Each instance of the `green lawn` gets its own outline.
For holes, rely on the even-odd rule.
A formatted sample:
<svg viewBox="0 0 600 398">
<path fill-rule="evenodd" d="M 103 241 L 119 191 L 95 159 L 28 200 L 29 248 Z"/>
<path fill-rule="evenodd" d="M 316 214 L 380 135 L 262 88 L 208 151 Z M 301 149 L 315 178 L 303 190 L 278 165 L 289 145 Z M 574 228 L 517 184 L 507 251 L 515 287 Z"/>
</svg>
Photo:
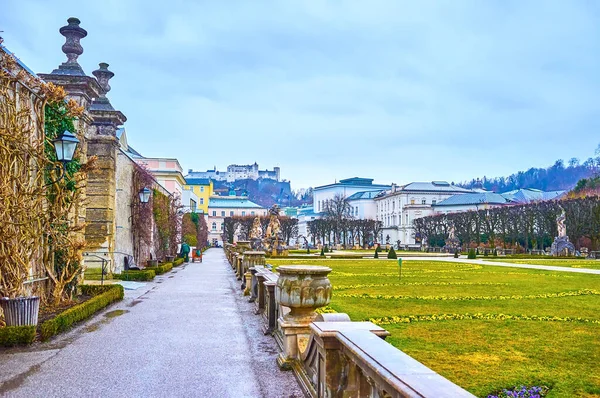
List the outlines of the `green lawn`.
<svg viewBox="0 0 600 398">
<path fill-rule="evenodd" d="M 477 396 L 485 396 L 499 389 L 523 385 L 546 385 L 551 387 L 548 397 L 600 397 L 600 276 L 444 262 L 411 261 L 404 263 L 402 281 L 398 277 L 398 267 L 394 260 L 330 260 L 322 259 L 269 259 L 272 265 L 293 264 L 327 265 L 334 270 L 329 276 L 335 290 L 330 307 L 337 311 L 348 313 L 353 320 L 370 320 L 381 325 L 392 333 L 387 341 Z"/>
<path fill-rule="evenodd" d="M 560 259 L 545 258 L 537 259 L 529 259 L 491 258 L 487 258 L 483 257 L 482 260 L 491 261 L 496 261 L 520 264 L 526 264 L 549 265 L 566 267 L 581 268 L 600 269 L 600 260 Z"/>
</svg>

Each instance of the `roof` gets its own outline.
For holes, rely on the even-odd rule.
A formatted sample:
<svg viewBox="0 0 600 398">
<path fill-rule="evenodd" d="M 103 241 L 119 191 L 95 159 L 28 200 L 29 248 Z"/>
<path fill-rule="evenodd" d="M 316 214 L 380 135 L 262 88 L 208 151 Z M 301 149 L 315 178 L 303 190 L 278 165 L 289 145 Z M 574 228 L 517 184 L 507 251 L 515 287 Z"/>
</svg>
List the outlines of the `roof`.
<svg viewBox="0 0 600 398">
<path fill-rule="evenodd" d="M 563 195 L 567 191 L 549 191 L 547 192 L 536 189 L 530 188 L 525 188 L 527 189 L 522 189 L 510 191 L 502 194 L 501 195 L 512 202 L 517 203 L 528 203 L 536 201 L 544 201 L 556 199 Z"/>
<path fill-rule="evenodd" d="M 382 192 L 384 191 L 382 190 L 378 190 L 374 191 L 364 191 L 358 192 L 352 195 L 347 198 L 348 201 L 358 200 L 365 199 L 373 199 Z"/>
<path fill-rule="evenodd" d="M 188 185 L 203 185 L 207 186 L 211 184 L 210 183 L 211 180 L 207 178 L 191 178 L 187 176 L 185 178 L 187 186 Z"/>
<path fill-rule="evenodd" d="M 248 200 L 247 197 L 229 196 L 231 197 L 210 197 L 209 202 L 209 208 L 238 208 L 261 209 L 265 209 L 257 204 Z"/>
<path fill-rule="evenodd" d="M 373 179 L 370 178 L 352 177 L 353 178 L 343 179 L 338 182 L 321 186 L 316 187 L 312 190 L 317 190 L 332 187 L 338 186 L 359 187 L 378 189 L 387 189 L 391 188 L 391 185 L 373 184 Z"/>
<path fill-rule="evenodd" d="M 406 185 L 399 189 L 399 191 L 425 191 L 442 192 L 471 193 L 471 190 L 456 186 L 444 181 L 433 181 L 431 182 L 413 182 Z"/>
<path fill-rule="evenodd" d="M 20 66 L 30 74 L 35 77 L 37 77 L 36 73 L 35 73 L 17 57 L 9 50 L 4 46 L 0 44 L 0 49 L 1 49 L 6 53 L 13 56 L 18 64 Z"/>
<path fill-rule="evenodd" d="M 444 206 L 476 205 L 483 204 L 494 204 L 501 205 L 508 204 L 509 200 L 499 194 L 490 192 L 483 193 L 477 192 L 479 193 L 470 193 L 460 194 L 454 195 L 434 205 L 435 207 Z"/>
</svg>

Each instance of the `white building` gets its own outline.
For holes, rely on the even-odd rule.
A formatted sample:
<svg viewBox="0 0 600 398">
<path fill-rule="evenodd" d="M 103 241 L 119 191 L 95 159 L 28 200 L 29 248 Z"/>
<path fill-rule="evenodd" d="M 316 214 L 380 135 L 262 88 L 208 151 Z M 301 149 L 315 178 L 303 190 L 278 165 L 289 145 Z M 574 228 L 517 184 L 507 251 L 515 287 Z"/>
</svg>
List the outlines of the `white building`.
<svg viewBox="0 0 600 398">
<path fill-rule="evenodd" d="M 383 226 L 379 239 L 383 243 L 398 243 L 402 245 L 414 245 L 416 241 L 412 223 L 414 219 L 434 214 L 433 206 L 454 195 L 471 193 L 471 190 L 452 185 L 444 181 L 434 181 L 432 182 L 415 182 L 402 186 L 392 186 L 391 190 L 375 198 L 377 216 L 376 219 L 382 222 Z"/>
<path fill-rule="evenodd" d="M 347 200 L 351 208 L 351 213 L 353 218 L 362 220 L 367 219 L 375 220 L 377 216 L 377 205 L 374 199 L 385 192 L 384 190 L 377 190 L 375 191 L 364 191 L 358 192 L 348 197 Z"/>
<path fill-rule="evenodd" d="M 342 195 L 345 199 L 359 192 L 388 190 L 392 187 L 388 185 L 373 184 L 373 179 L 355 177 L 353 178 L 345 179 L 335 183 L 313 188 L 313 204 L 314 212 L 318 214 L 323 213 L 327 201 L 332 199 L 337 195 Z"/>
<path fill-rule="evenodd" d="M 188 175 L 185 177 L 192 178 L 205 178 L 220 181 L 233 182 L 239 180 L 251 179 L 256 180 L 260 178 L 270 179 L 280 181 L 280 167 L 274 167 L 273 170 L 260 170 L 258 165 L 256 162 L 251 165 L 241 165 L 233 164 L 228 166 L 226 171 L 218 171 L 215 166 L 212 170 L 208 170 L 204 172 L 198 171 L 188 170 Z"/>
</svg>

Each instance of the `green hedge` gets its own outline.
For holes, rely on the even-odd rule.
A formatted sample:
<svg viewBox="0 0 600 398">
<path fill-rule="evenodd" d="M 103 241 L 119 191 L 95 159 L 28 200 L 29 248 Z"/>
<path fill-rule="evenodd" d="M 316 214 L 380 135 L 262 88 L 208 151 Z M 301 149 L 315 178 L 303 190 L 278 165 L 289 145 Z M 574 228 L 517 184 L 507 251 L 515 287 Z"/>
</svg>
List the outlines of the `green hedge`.
<svg viewBox="0 0 600 398">
<path fill-rule="evenodd" d="M 179 266 L 184 263 L 184 259 L 182 258 L 178 258 L 173 261 L 173 266 L 177 267 L 178 266 Z"/>
<path fill-rule="evenodd" d="M 150 267 L 146 267 L 145 266 L 144 271 L 154 271 L 156 275 L 160 275 L 165 273 L 171 271 L 173 267 L 173 263 L 163 263 L 165 264 L 160 264 L 157 266 Z"/>
<path fill-rule="evenodd" d="M 87 268 L 84 272 L 84 279 L 87 280 L 101 280 L 102 278 L 102 269 L 100 268 Z M 107 280 L 112 278 L 112 276 L 110 272 L 106 272 L 108 273 L 104 275 L 104 280 Z"/>
<path fill-rule="evenodd" d="M 86 319 L 115 301 L 123 300 L 124 294 L 124 289 L 122 285 L 106 285 L 102 286 L 96 285 L 80 285 L 81 293 L 94 296 L 92 298 L 80 304 L 74 306 L 59 314 L 53 318 L 42 323 L 40 327 L 40 339 L 44 341 L 55 335 L 68 329 L 74 324 Z"/>
<path fill-rule="evenodd" d="M 0 346 L 9 347 L 19 345 L 26 345 L 30 344 L 35 340 L 36 334 L 36 326 L 8 326 L 6 327 L 0 328 Z"/>
<path fill-rule="evenodd" d="M 150 269 L 151 270 L 134 270 L 124 271 L 119 274 L 113 274 L 113 278 L 116 279 L 131 281 L 149 281 L 153 280 L 156 274 L 154 270 Z"/>
</svg>

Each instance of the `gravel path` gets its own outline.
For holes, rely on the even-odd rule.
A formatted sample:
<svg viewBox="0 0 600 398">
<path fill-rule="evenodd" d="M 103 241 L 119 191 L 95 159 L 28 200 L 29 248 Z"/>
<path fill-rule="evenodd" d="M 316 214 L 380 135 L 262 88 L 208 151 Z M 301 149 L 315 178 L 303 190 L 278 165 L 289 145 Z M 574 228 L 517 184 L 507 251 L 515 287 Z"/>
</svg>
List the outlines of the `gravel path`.
<svg viewBox="0 0 600 398">
<path fill-rule="evenodd" d="M 29 348 L 0 351 L 0 396 L 5 397 L 236 397 L 303 397 L 292 372 L 281 372 L 276 365 L 277 346 L 273 338 L 260 334 L 258 317 L 252 313 L 252 306 L 240 296 L 239 286 L 221 250 L 211 249 L 205 254 L 203 263 L 186 264 L 134 291 L 126 291 L 126 299 L 70 332 L 47 343 L 39 343 Z"/>
</svg>

